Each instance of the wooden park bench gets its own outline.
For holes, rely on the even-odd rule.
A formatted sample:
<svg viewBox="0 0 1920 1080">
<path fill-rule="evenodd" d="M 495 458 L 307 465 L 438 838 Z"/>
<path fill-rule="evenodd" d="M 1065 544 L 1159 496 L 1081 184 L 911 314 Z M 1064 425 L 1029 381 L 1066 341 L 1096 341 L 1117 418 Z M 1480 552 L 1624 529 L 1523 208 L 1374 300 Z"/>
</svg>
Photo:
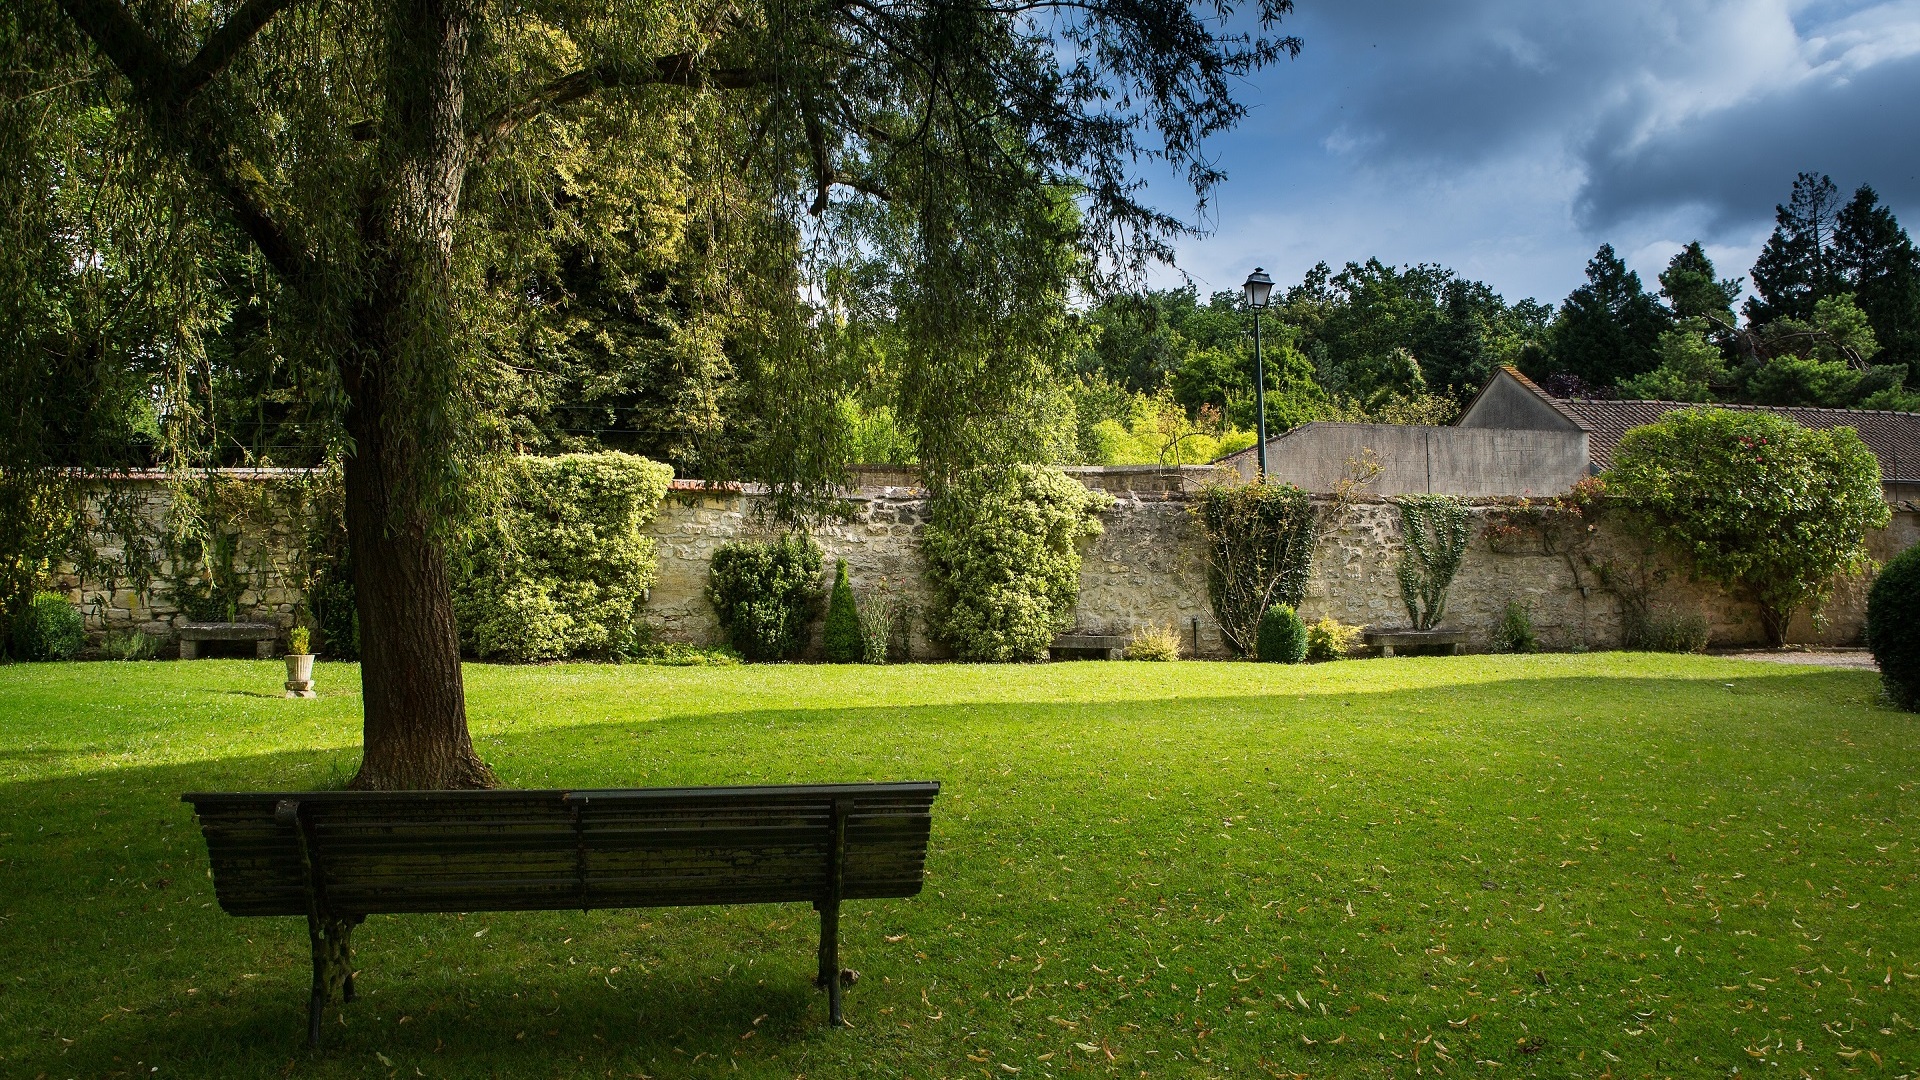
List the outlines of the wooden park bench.
<svg viewBox="0 0 1920 1080">
<path fill-rule="evenodd" d="M 197 660 L 201 642 L 253 642 L 257 658 L 272 659 L 281 631 L 276 624 L 253 622 L 209 623 L 189 622 L 179 626 L 179 655 L 182 660 Z"/>
<path fill-rule="evenodd" d="M 903 783 L 656 789 L 233 793 L 187 793 L 207 840 L 217 901 L 232 916 L 307 916 L 313 964 L 308 1043 L 318 1046 L 323 1010 L 336 993 L 347 1003 L 355 999 L 350 937 L 354 927 L 371 914 L 653 907 L 811 901 L 821 917 L 817 984 L 828 993 L 830 1022 L 841 1026 L 841 976 L 838 951 L 838 914 L 841 901 L 915 896 L 921 888 L 937 782 Z"/>
</svg>

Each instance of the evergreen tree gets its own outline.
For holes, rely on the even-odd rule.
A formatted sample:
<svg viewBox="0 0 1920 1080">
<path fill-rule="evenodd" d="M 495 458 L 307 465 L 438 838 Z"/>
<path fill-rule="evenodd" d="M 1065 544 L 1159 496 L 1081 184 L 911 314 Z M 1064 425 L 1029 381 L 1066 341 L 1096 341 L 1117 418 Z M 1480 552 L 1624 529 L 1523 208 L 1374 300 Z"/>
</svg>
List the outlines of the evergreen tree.
<svg viewBox="0 0 1920 1080">
<path fill-rule="evenodd" d="M 1549 366 L 1555 371 L 1573 375 L 1590 386 L 1613 386 L 1660 365 L 1656 349 L 1660 336 L 1672 323 L 1655 296 L 1646 292 L 1637 273 L 1628 269 L 1609 244 L 1603 244 L 1587 265 L 1587 283 L 1566 297 L 1552 330 L 1552 353 Z"/>
<path fill-rule="evenodd" d="M 1716 269 L 1699 241 L 1695 240 L 1674 256 L 1659 277 L 1661 291 L 1676 319 L 1713 318 L 1730 325 L 1734 323 L 1733 304 L 1742 289 L 1738 279 L 1717 280 Z"/>
<path fill-rule="evenodd" d="M 1839 208 L 1838 189 L 1828 176 L 1802 172 L 1795 180 L 1788 205 L 1776 205 L 1776 227 L 1750 273 L 1756 295 L 1748 300 L 1743 310 L 1750 324 L 1758 325 L 1784 317 L 1810 321 L 1817 301 L 1846 290 L 1834 246 Z"/>
<path fill-rule="evenodd" d="M 835 581 L 831 593 L 824 626 L 823 643 L 827 660 L 834 663 L 859 663 L 865 656 L 865 643 L 857 605 L 849 583 L 846 561 L 840 558 L 836 563 Z"/>
<path fill-rule="evenodd" d="M 1920 363 L 1920 254 L 1889 208 L 1881 204 L 1872 188 L 1863 184 L 1839 214 L 1833 238 L 1838 263 L 1881 348 L 1877 359 L 1886 364 L 1906 364 L 1911 377 L 1915 365 Z"/>
</svg>

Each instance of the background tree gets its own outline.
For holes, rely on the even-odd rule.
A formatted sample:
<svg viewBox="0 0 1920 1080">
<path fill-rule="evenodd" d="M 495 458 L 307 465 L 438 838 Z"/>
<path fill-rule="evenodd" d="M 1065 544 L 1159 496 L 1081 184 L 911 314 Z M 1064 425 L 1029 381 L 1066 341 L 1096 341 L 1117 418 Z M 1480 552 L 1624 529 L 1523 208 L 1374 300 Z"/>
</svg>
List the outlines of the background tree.
<svg viewBox="0 0 1920 1080">
<path fill-rule="evenodd" d="M 1660 335 L 1670 327 L 1670 319 L 1655 297 L 1645 291 L 1637 273 L 1628 269 L 1609 244 L 1603 244 L 1586 266 L 1587 282 L 1565 298 L 1551 330 L 1551 358 L 1536 359 L 1536 374 L 1567 373 L 1594 387 L 1610 387 L 1659 366 L 1656 348 Z"/>
<path fill-rule="evenodd" d="M 1904 365 L 1910 381 L 1920 360 L 1920 254 L 1889 208 L 1881 204 L 1872 188 L 1863 184 L 1837 216 L 1833 246 L 1844 276 L 1880 347 L 1880 363 Z"/>
<path fill-rule="evenodd" d="M 1761 324 L 1783 317 L 1811 320 L 1815 302 L 1844 289 L 1834 243 L 1839 207 L 1839 192 L 1829 176 L 1803 172 L 1796 177 L 1788 203 L 1776 206 L 1776 227 L 1750 272 L 1754 294 L 1743 308 L 1749 324 Z"/>
<path fill-rule="evenodd" d="M 136 236 L 128 248 L 196 263 L 227 234 L 258 262 L 280 350 L 323 378 L 345 450 L 345 507 L 360 619 L 365 728 L 361 788 L 490 784 L 467 734 L 445 548 L 464 517 L 474 462 L 514 385 L 483 343 L 525 327 L 524 281 L 559 245 L 546 223 L 574 176 L 624 184 L 700 267 L 687 289 L 685 346 L 704 361 L 734 365 L 755 423 L 731 466 L 765 471 L 783 508 L 831 483 L 844 459 L 835 352 L 817 330 L 854 299 L 888 314 L 902 336 L 900 412 L 935 479 L 1008 454 L 1020 441 L 1030 386 L 1065 338 L 1061 299 L 1074 275 L 1130 270 L 1167 255 L 1180 221 L 1143 203 L 1131 164 L 1146 155 L 1180 169 L 1203 200 L 1221 177 L 1200 146 L 1245 115 L 1231 91 L 1239 76 L 1298 49 L 1298 41 L 1265 33 L 1289 8 L 1288 0 L 1260 0 L 1244 33 L 1223 28 L 1227 7 L 1165 2 L 1060 4 L 1038 19 L 1030 5 L 917 0 L 851 5 L 785 0 L 685 9 L 643 0 L 505 10 L 471 0 L 351 1 L 318 9 L 287 0 L 128 8 L 113 0 L 24 0 L 4 12 L 5 65 L 49 92 L 50 109 L 96 105 L 127 139 L 139 220 L 183 223 L 188 239 Z M 650 194 L 650 176 L 616 174 L 638 158 L 676 165 Z M 45 123 L 28 131 L 30 160 L 64 130 Z"/>
<path fill-rule="evenodd" d="M 1730 326 L 1735 322 L 1733 307 L 1743 288 L 1739 279 L 1718 279 L 1715 267 L 1699 240 L 1694 240 L 1673 256 L 1659 277 L 1662 293 L 1674 319 L 1711 318 Z"/>
</svg>

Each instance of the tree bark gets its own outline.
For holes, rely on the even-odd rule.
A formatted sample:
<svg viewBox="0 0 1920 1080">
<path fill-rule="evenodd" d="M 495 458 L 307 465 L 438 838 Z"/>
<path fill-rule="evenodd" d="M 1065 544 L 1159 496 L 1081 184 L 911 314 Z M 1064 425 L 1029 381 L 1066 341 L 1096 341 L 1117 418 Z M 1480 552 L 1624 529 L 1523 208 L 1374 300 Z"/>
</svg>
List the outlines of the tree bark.
<svg viewBox="0 0 1920 1080">
<path fill-rule="evenodd" d="M 450 434 L 433 419 L 449 412 L 446 396 L 456 393 L 459 363 L 453 283 L 453 236 L 467 164 L 463 78 L 471 14 L 467 0 L 401 0 L 389 14 L 386 104 L 380 135 L 380 168 L 363 200 L 362 243 L 365 288 L 352 318 L 354 355 L 340 365 L 349 402 L 345 426 L 354 443 L 345 463 L 345 504 L 361 630 L 364 754 L 353 788 L 378 789 L 491 787 L 496 779 L 474 752 L 468 730 L 449 571 L 435 512 L 447 480 L 438 467 L 452 449 L 438 443 Z"/>
</svg>

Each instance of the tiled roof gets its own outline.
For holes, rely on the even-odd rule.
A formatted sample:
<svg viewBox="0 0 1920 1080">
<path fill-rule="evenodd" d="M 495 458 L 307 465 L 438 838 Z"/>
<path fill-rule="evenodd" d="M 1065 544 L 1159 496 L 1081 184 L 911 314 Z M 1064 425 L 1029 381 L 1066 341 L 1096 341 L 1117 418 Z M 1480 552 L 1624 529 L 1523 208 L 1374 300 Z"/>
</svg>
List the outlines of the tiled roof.
<svg viewBox="0 0 1920 1080">
<path fill-rule="evenodd" d="M 1821 430 L 1844 426 L 1853 427 L 1879 460 L 1883 480 L 1920 481 L 1920 413 L 1811 407 L 1774 407 L 1743 405 L 1715 405 L 1719 408 L 1773 413 L 1787 417 L 1806 427 Z M 1653 423 L 1669 412 L 1698 406 L 1690 403 L 1640 400 L 1551 399 L 1562 411 L 1574 416 L 1589 432 L 1591 460 L 1601 468 L 1610 467 L 1612 451 L 1628 429 Z"/>
</svg>

